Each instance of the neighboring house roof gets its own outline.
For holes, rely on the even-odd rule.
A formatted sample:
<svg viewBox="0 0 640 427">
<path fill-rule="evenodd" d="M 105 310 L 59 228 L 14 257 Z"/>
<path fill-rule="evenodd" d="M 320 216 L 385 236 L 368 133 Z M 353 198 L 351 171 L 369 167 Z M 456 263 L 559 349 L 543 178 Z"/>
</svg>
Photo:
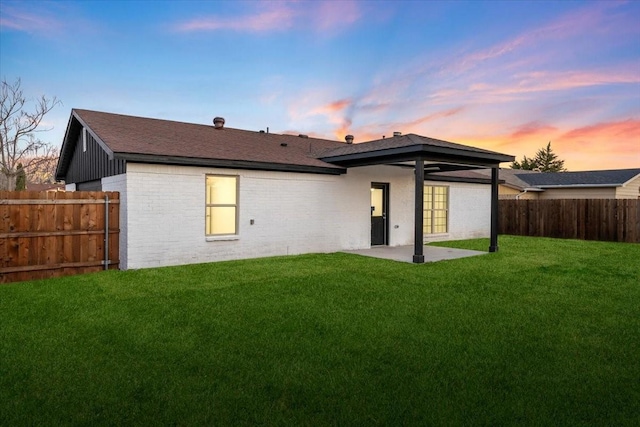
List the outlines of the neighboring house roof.
<svg viewBox="0 0 640 427">
<path fill-rule="evenodd" d="M 30 191 L 64 191 L 66 185 L 57 183 L 32 183 L 28 182 L 25 188 Z"/>
<path fill-rule="evenodd" d="M 286 135 L 236 129 L 227 127 L 217 128 L 213 126 L 131 116 L 78 109 L 73 109 L 65 135 L 56 172 L 56 179 L 64 179 L 71 163 L 76 145 L 84 127 L 111 159 L 145 163 L 177 164 L 186 165 L 339 174 L 346 172 L 346 167 L 370 164 L 389 164 L 396 162 L 415 160 L 419 157 L 435 161 L 459 164 L 490 166 L 500 162 L 513 161 L 513 156 L 412 134 L 353 144 L 305 136 Z"/>
<path fill-rule="evenodd" d="M 640 175 L 640 167 L 633 169 L 605 170 L 570 172 L 544 173 L 530 174 L 520 174 L 519 178 L 524 181 L 530 186 L 541 188 L 576 187 L 616 187 L 621 186 Z"/>
<path fill-rule="evenodd" d="M 499 179 L 503 181 L 501 184 L 520 191 L 528 190 L 526 191 L 543 191 L 533 187 L 521 178 L 522 175 L 541 174 L 541 172 L 528 170 L 514 169 L 501 169 L 499 171 Z M 473 171 L 483 176 L 487 177 L 491 176 L 491 169 L 482 169 Z"/>
</svg>

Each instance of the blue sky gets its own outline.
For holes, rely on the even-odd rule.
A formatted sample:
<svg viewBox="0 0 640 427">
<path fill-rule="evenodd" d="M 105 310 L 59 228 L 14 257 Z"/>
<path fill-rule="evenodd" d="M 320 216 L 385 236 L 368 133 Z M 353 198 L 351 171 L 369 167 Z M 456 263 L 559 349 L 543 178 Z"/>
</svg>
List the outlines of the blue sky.
<svg viewBox="0 0 640 427">
<path fill-rule="evenodd" d="M 237 2 L 107 1 L 17 2 L 0 0 L 0 76 L 12 82 L 19 77 L 27 96 L 56 96 L 63 102 L 46 119 L 51 130 L 40 137 L 60 146 L 71 107 L 207 124 L 216 116 L 224 116 L 228 127 L 308 134 L 342 140 L 348 132 L 359 142 L 398 132 L 411 132 L 517 155 L 531 156 L 549 141 L 570 170 L 640 167 L 640 2 L 515 1 L 511 2 L 355 2 L 345 1 Z"/>
</svg>

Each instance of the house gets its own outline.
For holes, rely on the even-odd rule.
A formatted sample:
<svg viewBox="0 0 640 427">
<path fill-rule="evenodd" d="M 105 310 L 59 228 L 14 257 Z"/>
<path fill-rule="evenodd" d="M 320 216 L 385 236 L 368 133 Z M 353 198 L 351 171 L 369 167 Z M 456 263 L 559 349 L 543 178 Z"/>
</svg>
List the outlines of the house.
<svg viewBox="0 0 640 427">
<path fill-rule="evenodd" d="M 529 184 L 525 179 L 525 177 L 532 174 L 537 175 L 541 173 L 537 171 L 510 169 L 500 169 L 499 173 L 499 177 L 502 182 L 499 185 L 499 199 L 519 199 L 523 200 L 528 199 L 537 199 L 544 190 Z M 477 172 L 488 177 L 491 171 L 486 170 Z"/>
<path fill-rule="evenodd" d="M 129 269 L 290 254 L 328 252 L 367 248 L 377 245 L 414 245 L 414 263 L 424 262 L 423 245 L 424 241 L 491 237 L 489 251 L 497 251 L 498 168 L 500 163 L 514 161 L 513 156 L 412 134 L 403 135 L 396 131 L 392 137 L 354 144 L 352 135 L 346 136 L 346 143 L 298 135 L 285 135 L 226 127 L 224 119 L 216 117 L 212 126 L 73 109 L 68 123 L 56 172 L 56 179 L 66 181 L 67 190 L 120 191 L 120 268 Z M 443 180 L 434 172 L 492 168 L 491 178 Z"/>
<path fill-rule="evenodd" d="M 39 183 L 27 182 L 26 189 L 30 191 L 47 192 L 54 192 L 65 191 L 65 185 L 60 183 Z"/>
<path fill-rule="evenodd" d="M 622 199 L 629 198 L 636 199 L 640 198 L 640 168 L 635 169 L 603 170 L 572 172 L 546 173 L 519 175 L 519 178 L 527 183 L 529 187 L 537 188 L 541 190 L 538 194 L 538 199 Z"/>
<path fill-rule="evenodd" d="M 532 173 L 539 174 L 540 172 L 535 171 L 504 169 L 499 169 L 499 178 L 498 195 L 499 199 L 533 199 L 537 198 L 539 192 L 545 191 L 531 186 L 517 176 L 521 173 L 523 174 Z M 490 179 L 492 173 L 491 169 L 479 169 L 475 170 L 469 170 L 446 172 L 437 172 L 432 175 L 446 181 L 450 181 L 459 179 L 468 180 L 478 180 L 478 181 Z"/>
<path fill-rule="evenodd" d="M 500 181 L 499 188 L 499 199 L 506 199 L 629 199 L 635 199 L 640 198 L 640 168 L 633 169 L 603 170 L 545 173 L 535 171 L 511 169 L 500 169 L 499 174 Z M 477 170 L 457 173 L 465 173 L 471 176 L 489 177 L 491 170 Z"/>
</svg>

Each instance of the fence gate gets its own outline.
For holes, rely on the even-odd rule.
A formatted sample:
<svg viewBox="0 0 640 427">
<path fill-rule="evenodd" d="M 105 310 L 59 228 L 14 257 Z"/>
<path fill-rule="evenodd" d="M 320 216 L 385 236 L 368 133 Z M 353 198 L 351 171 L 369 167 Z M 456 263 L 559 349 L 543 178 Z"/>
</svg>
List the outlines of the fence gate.
<svg viewBox="0 0 640 427">
<path fill-rule="evenodd" d="M 119 215 L 120 201 L 118 192 L 62 192 L 0 191 L 0 283 L 55 277 L 99 271 L 105 269 L 117 269 L 119 265 Z"/>
</svg>

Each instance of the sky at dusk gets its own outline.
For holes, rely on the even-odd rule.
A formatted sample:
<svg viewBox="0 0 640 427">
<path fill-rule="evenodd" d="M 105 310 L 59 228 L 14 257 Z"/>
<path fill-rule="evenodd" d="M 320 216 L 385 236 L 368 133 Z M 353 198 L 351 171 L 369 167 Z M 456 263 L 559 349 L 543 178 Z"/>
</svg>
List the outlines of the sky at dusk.
<svg viewBox="0 0 640 427">
<path fill-rule="evenodd" d="M 224 116 L 227 127 L 299 134 L 343 140 L 346 134 L 354 134 L 356 143 L 391 135 L 395 131 L 418 134 L 528 158 L 549 142 L 570 171 L 640 167 L 640 1 L 514 1 L 506 2 L 458 1 L 360 2 L 344 1 L 218 2 L 198 1 L 91 1 L 17 2 L 0 0 L 0 77 L 11 83 L 20 77 L 27 97 L 55 96 L 63 102 L 45 118 L 50 131 L 39 134 L 42 139 L 60 146 L 72 107 L 211 125 L 214 116 Z"/>
</svg>

